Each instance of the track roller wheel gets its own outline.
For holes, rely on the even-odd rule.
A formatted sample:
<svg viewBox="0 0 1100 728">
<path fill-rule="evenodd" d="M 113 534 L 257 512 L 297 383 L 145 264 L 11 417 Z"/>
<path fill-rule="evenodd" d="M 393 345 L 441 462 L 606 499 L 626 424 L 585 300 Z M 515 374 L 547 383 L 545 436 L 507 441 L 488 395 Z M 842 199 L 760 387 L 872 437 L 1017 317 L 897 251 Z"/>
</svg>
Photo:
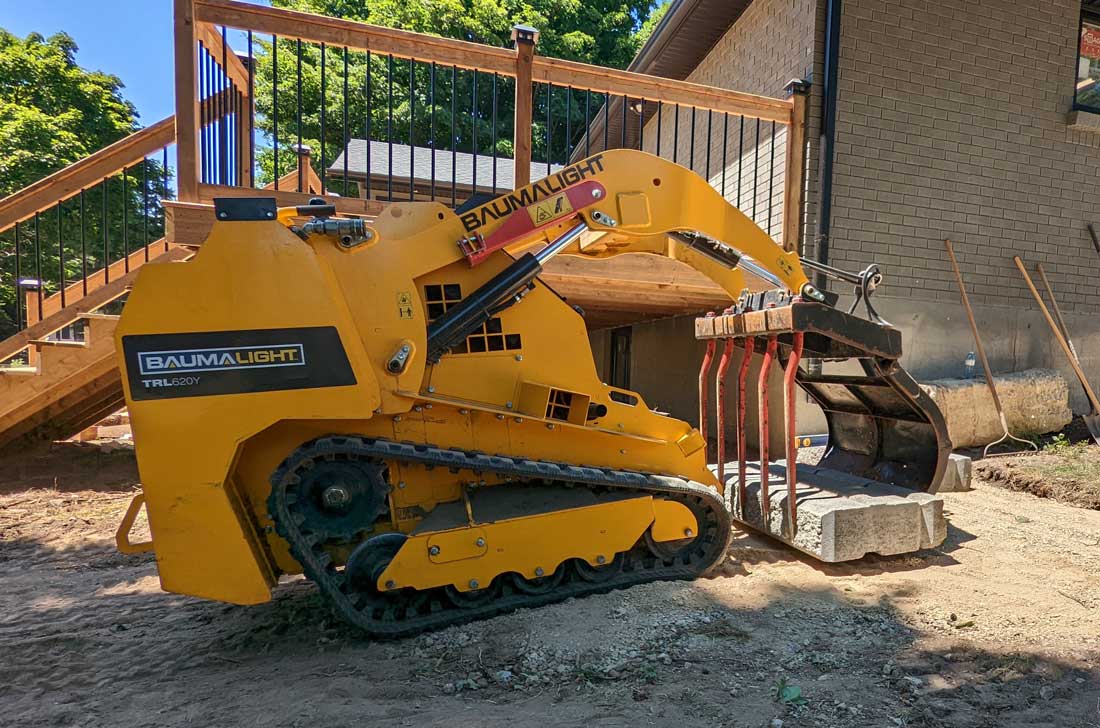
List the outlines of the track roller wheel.
<svg viewBox="0 0 1100 728">
<path fill-rule="evenodd" d="M 540 596 L 551 592 L 561 584 L 565 576 L 566 569 L 563 563 L 551 574 L 529 579 L 517 573 L 511 574 L 512 585 L 521 593 L 533 596 Z"/>
<path fill-rule="evenodd" d="M 446 586 L 443 590 L 447 597 L 457 608 L 474 608 L 484 606 L 497 598 L 500 590 L 500 579 L 494 579 L 486 588 L 477 588 L 464 592 L 451 585 Z"/>
<path fill-rule="evenodd" d="M 655 541 L 652 535 L 651 527 L 644 533 L 644 541 L 647 549 L 651 555 L 666 565 L 670 565 L 679 560 L 686 562 L 698 536 L 697 532 L 683 538 L 672 541 Z M 698 523 L 702 524 L 706 514 L 704 510 L 696 504 L 686 504 L 694 514 Z"/>
<path fill-rule="evenodd" d="M 622 553 L 615 556 L 610 562 L 603 565 L 593 566 L 583 559 L 574 559 L 573 564 L 578 576 L 583 580 L 590 583 L 599 583 L 612 580 L 621 573 L 625 559 Z"/>
</svg>

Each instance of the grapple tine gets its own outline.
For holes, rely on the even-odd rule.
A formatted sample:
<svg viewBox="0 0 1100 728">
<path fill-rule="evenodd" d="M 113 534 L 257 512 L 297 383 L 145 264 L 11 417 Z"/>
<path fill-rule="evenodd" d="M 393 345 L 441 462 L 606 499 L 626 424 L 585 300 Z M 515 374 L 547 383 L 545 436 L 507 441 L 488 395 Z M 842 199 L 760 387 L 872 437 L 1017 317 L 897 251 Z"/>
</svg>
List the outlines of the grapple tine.
<svg viewBox="0 0 1100 728">
<path fill-rule="evenodd" d="M 762 521 L 766 528 L 769 521 L 770 507 L 769 467 L 770 469 L 768 378 L 773 361 L 776 357 L 778 346 L 777 336 L 769 336 L 760 371 L 758 396 L 759 414 L 760 489 L 760 498 Z"/>
<path fill-rule="evenodd" d="M 733 338 L 727 338 L 725 341 L 716 376 L 716 428 L 717 450 L 717 475 L 725 493 L 725 482 L 724 478 L 726 457 L 725 426 L 725 415 L 726 403 L 725 399 L 726 385 L 725 381 L 732 356 L 734 342 Z"/>
<path fill-rule="evenodd" d="M 793 540 L 797 531 L 797 441 L 795 392 L 796 378 L 803 349 L 804 337 L 803 332 L 793 332 L 792 337 L 792 345 L 791 352 L 784 371 L 784 397 L 786 428 L 786 474 L 788 519 L 790 524 L 789 537 Z"/>
<path fill-rule="evenodd" d="M 738 492 L 739 516 L 743 521 L 745 517 L 745 504 L 747 496 L 747 472 L 746 429 L 747 393 L 747 382 L 751 360 L 755 347 L 755 338 L 750 336 L 743 340 L 744 351 L 739 370 L 738 379 L 738 411 L 736 435 L 737 443 L 738 471 Z"/>
<path fill-rule="evenodd" d="M 709 394 L 708 379 L 716 347 L 716 340 L 709 340 L 707 345 L 699 373 L 699 430 L 703 441 L 705 454 L 707 445 L 707 426 Z"/>
</svg>

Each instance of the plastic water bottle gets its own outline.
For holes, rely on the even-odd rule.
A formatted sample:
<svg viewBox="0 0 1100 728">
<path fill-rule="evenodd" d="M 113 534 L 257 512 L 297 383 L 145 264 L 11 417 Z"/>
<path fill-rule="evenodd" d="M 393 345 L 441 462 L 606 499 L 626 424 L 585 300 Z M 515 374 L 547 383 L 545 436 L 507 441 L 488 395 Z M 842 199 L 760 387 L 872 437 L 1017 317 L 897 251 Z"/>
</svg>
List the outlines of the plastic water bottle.
<svg viewBox="0 0 1100 728">
<path fill-rule="evenodd" d="M 971 379 L 975 378 L 976 358 L 975 354 L 972 350 L 966 356 L 964 364 L 964 379 Z"/>
</svg>

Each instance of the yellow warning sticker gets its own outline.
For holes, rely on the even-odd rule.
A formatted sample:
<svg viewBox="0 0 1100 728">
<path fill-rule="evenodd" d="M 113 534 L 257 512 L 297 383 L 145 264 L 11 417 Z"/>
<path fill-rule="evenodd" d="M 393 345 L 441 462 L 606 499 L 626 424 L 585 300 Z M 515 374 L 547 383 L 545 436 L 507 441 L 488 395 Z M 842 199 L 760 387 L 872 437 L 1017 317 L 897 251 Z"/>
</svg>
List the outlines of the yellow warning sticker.
<svg viewBox="0 0 1100 728">
<path fill-rule="evenodd" d="M 399 318 L 404 319 L 414 319 L 413 298 L 410 292 L 399 292 L 397 295 Z"/>
<path fill-rule="evenodd" d="M 561 193 L 527 208 L 526 208 L 534 224 L 540 226 L 550 222 L 559 217 L 574 212 L 566 193 Z"/>
</svg>

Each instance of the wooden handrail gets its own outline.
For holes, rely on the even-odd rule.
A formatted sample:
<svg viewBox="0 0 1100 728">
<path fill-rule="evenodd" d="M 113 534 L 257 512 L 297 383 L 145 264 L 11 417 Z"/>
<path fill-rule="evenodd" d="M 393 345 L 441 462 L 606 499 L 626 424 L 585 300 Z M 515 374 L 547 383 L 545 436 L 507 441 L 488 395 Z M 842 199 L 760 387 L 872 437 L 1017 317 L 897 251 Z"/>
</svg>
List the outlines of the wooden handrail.
<svg viewBox="0 0 1100 728">
<path fill-rule="evenodd" d="M 513 50 L 351 21 L 308 13 L 242 3 L 234 0 L 194 0 L 194 20 L 198 23 L 208 23 L 306 41 L 346 47 L 350 49 L 393 55 L 398 58 L 437 63 L 515 76 L 515 55 Z"/>
<path fill-rule="evenodd" d="M 90 186 L 136 163 L 174 141 L 174 117 L 170 117 L 134 133 L 0 200 L 0 230 L 46 209 Z"/>
<path fill-rule="evenodd" d="M 666 78 L 602 67 L 555 58 L 536 56 L 533 65 L 533 81 L 589 90 L 651 101 L 723 112 L 787 124 L 791 123 L 793 105 L 791 101 L 745 93 Z"/>
</svg>

